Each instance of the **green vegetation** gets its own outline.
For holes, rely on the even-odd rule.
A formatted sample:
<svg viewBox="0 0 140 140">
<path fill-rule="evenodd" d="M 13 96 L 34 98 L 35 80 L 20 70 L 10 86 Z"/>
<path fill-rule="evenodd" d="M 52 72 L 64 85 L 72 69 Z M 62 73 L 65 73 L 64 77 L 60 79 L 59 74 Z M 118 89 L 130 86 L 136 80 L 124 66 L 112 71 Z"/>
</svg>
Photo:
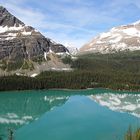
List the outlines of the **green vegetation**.
<svg viewBox="0 0 140 140">
<path fill-rule="evenodd" d="M 72 64 L 73 62 L 70 56 L 66 56 L 66 57 L 62 59 L 63 63 L 66 64 Z"/>
<path fill-rule="evenodd" d="M 31 60 L 28 60 L 24 59 L 26 60 L 18 59 L 16 60 L 1 60 L 0 63 L 0 68 L 3 70 L 9 71 L 13 71 L 21 68 L 24 69 L 28 69 L 33 70 L 34 68 L 33 64 Z"/>
<path fill-rule="evenodd" d="M 38 64 L 42 64 L 41 63 L 46 61 L 44 57 L 45 56 L 39 56 L 32 58 L 32 61 L 37 62 Z M 47 56 L 47 60 L 50 60 L 49 56 L 48 58 Z"/>
<path fill-rule="evenodd" d="M 75 60 L 71 60 L 70 56 L 62 60 L 64 61 L 62 62 L 71 64 L 72 68 L 74 68 L 74 71 L 65 72 L 63 71 L 59 72 L 53 71 L 49 71 L 43 72 L 35 78 L 18 76 L 15 75 L 7 77 L 0 77 L 0 90 L 13 90 L 34 89 L 39 89 L 60 88 L 78 89 L 91 88 L 98 88 L 96 87 L 108 88 L 118 90 L 131 90 L 140 91 L 140 51 L 136 51 L 138 52 L 128 52 L 113 54 L 103 54 L 105 55 L 97 54 L 92 54 L 80 56 Z M 33 69 L 33 65 L 32 62 L 26 61 L 22 67 L 24 69 Z"/>
<path fill-rule="evenodd" d="M 13 61 L 9 61 L 7 67 L 6 66 L 7 71 L 13 71 L 21 68 L 21 67 L 23 63 L 23 61 L 22 60 L 18 60 L 15 62 L 16 61 L 11 62 Z"/>
<path fill-rule="evenodd" d="M 33 63 L 29 60 L 24 60 L 24 62 L 21 68 L 24 70 L 29 69 L 29 70 L 33 70 L 34 68 L 34 67 Z"/>
<path fill-rule="evenodd" d="M 0 63 L 0 68 L 3 70 L 5 70 L 7 66 L 6 60 L 1 60 Z"/>
<path fill-rule="evenodd" d="M 131 127 L 130 127 L 127 132 L 126 137 L 125 135 L 125 140 L 140 140 L 140 129 L 138 129 L 134 132 L 132 132 Z"/>
<path fill-rule="evenodd" d="M 16 62 L 11 60 L 1 60 L 0 63 L 0 68 L 3 70 L 9 71 L 13 71 L 21 68 L 21 67 L 23 63 L 23 61 L 21 60 L 16 60 Z"/>
<path fill-rule="evenodd" d="M 84 70 L 89 70 L 93 72 L 100 71 L 106 72 L 110 72 L 110 71 L 115 73 L 116 72 L 123 73 L 127 73 L 136 74 L 140 73 L 140 51 L 135 51 L 137 52 L 122 52 L 114 54 L 91 54 L 79 56 L 79 57 L 76 61 L 72 61 L 71 64 L 73 68 Z"/>
<path fill-rule="evenodd" d="M 43 72 L 38 76 L 34 78 L 22 76 L 18 76 L 14 75 L 12 76 L 8 76 L 0 77 L 0 90 L 16 90 L 35 89 L 41 89 L 60 88 L 78 89 L 91 88 L 95 88 L 100 87 L 121 90 L 125 89 L 126 90 L 135 90 L 139 91 L 140 87 L 140 79 L 139 77 L 140 75 L 127 75 L 129 74 L 124 75 L 119 73 L 118 74 L 110 73 L 99 73 L 101 72 L 94 73 L 96 72 L 92 73 L 91 71 L 86 71 L 74 70 L 76 71 L 66 72 L 57 72 L 53 71 Z"/>
</svg>

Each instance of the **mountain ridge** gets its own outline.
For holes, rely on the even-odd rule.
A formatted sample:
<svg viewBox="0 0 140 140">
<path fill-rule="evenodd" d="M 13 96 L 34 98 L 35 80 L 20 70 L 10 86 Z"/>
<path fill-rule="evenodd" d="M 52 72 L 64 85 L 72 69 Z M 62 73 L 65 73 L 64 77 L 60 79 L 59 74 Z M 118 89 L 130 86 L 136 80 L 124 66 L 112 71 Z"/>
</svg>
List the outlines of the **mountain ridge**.
<svg viewBox="0 0 140 140">
<path fill-rule="evenodd" d="M 114 27 L 107 32 L 103 33 L 102 33 L 97 36 L 90 42 L 86 44 L 82 47 L 80 48 L 80 52 L 78 52 L 82 54 L 87 53 L 100 53 L 104 54 L 109 53 L 114 53 L 122 51 L 131 51 L 140 50 L 140 21 L 137 21 L 137 22 L 127 25 L 117 26 L 119 27 Z"/>
<path fill-rule="evenodd" d="M 13 70 L 13 73 L 17 73 L 16 70 L 18 70 L 18 73 L 29 73 L 34 70 L 38 69 L 36 73 L 40 73 L 41 71 L 53 69 L 57 70 L 57 69 L 61 70 L 61 66 L 63 70 L 69 68 L 69 66 L 64 64 L 61 60 L 61 57 L 66 57 L 64 56 L 70 55 L 69 51 L 64 45 L 60 44 L 57 43 L 49 38 L 46 37 L 34 28 L 30 26 L 26 26 L 25 24 L 10 13 L 9 13 L 7 9 L 2 6 L 0 6 L 0 57 L 1 61 L 0 62 L 0 66 L 1 70 L 0 71 L 0 76 L 4 71 L 4 74 L 9 73 L 11 73 L 9 71 Z M 13 69 L 9 68 L 9 66 L 15 68 Z M 17 63 L 17 61 L 21 61 Z M 16 66 L 20 64 L 20 66 Z M 43 63 L 43 67 L 41 63 Z"/>
<path fill-rule="evenodd" d="M 0 7 L 0 26 L 10 26 L 8 27 L 14 26 L 19 27 L 20 25 L 24 26 L 25 24 L 10 13 L 8 11 L 5 7 L 1 6 Z M 11 22 L 8 22 L 9 21 Z"/>
</svg>

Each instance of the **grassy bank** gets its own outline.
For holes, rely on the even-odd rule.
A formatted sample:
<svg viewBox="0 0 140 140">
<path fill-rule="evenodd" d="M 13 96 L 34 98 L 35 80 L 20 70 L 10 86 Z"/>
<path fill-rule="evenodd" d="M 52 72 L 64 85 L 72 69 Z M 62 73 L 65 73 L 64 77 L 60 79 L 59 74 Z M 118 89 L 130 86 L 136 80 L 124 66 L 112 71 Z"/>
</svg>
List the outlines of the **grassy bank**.
<svg viewBox="0 0 140 140">
<path fill-rule="evenodd" d="M 138 129 L 134 132 L 133 133 L 130 127 L 125 137 L 125 140 L 140 140 L 140 128 Z"/>
</svg>

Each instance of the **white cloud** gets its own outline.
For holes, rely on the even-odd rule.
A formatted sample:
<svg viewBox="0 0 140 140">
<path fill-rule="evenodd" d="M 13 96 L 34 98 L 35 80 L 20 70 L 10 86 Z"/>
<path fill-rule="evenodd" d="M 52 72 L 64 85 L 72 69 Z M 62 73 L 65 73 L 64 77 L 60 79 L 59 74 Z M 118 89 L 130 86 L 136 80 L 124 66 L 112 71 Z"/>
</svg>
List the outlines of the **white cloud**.
<svg viewBox="0 0 140 140">
<path fill-rule="evenodd" d="M 59 43 L 63 43 L 70 42 L 68 43 L 73 45 L 72 46 L 80 47 L 84 43 L 88 40 L 86 37 L 82 38 L 78 38 L 77 39 L 76 34 L 71 37 L 69 36 L 69 32 L 70 33 L 76 30 L 83 32 L 86 34 L 93 34 L 93 31 L 89 30 L 85 28 L 80 27 L 67 24 L 59 23 L 55 23 L 47 20 L 47 19 L 51 19 L 51 17 L 43 13 L 37 9 L 28 8 L 24 8 L 24 7 L 20 5 L 23 1 L 22 0 L 18 3 L 16 3 L 10 0 L 1 4 L 6 7 L 9 11 L 21 20 L 26 24 L 34 27 L 41 31 L 43 34 L 50 38 L 52 38 L 56 41 L 61 42 Z M 60 30 L 59 32 L 55 33 L 55 30 Z M 53 30 L 51 33 L 50 30 Z M 46 32 L 43 31 L 45 30 Z"/>
<path fill-rule="evenodd" d="M 59 43 L 61 43 L 65 45 L 65 44 L 69 44 L 71 47 L 75 47 L 78 48 L 82 46 L 80 45 L 86 44 L 84 43 L 88 43 L 86 42 L 94 35 L 88 35 L 84 37 L 79 38 L 81 37 L 75 37 L 73 34 L 73 38 L 71 35 L 71 38 L 69 37 L 70 36 L 64 33 L 59 33 L 58 37 L 55 33 L 49 32 L 46 33 L 44 33 L 45 35 L 50 37 Z"/>
<path fill-rule="evenodd" d="M 138 7 L 140 7 L 139 0 L 112 0 L 114 1 L 106 0 L 102 0 L 102 3 L 98 4 L 97 5 L 98 1 L 88 0 L 50 0 L 52 1 L 44 0 L 40 1 L 42 2 L 35 0 L 16 0 L 18 1 L 10 0 L 0 0 L 0 3 L 4 6 L 12 13 L 21 20 L 28 25 L 32 26 L 36 28 L 47 36 L 56 40 L 62 43 L 69 42 L 75 46 L 81 47 L 79 46 L 81 46 L 94 36 L 98 34 L 101 31 L 105 30 L 105 31 L 114 26 L 126 23 L 128 22 L 123 18 L 123 13 L 118 13 L 124 8 L 128 8 L 129 10 L 129 7 L 125 7 L 132 3 Z M 129 12 L 128 15 L 124 15 L 127 16 L 130 20 L 129 16 Z"/>
</svg>

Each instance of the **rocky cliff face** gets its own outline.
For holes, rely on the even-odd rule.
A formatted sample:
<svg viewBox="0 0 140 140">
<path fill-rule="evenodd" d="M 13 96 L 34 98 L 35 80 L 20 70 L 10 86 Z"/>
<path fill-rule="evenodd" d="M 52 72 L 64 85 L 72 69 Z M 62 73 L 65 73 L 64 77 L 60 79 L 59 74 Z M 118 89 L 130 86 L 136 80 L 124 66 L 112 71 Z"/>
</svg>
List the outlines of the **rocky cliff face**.
<svg viewBox="0 0 140 140">
<path fill-rule="evenodd" d="M 109 53 L 113 53 L 123 51 L 131 51 L 140 50 L 140 21 L 129 25 L 125 25 L 123 26 L 112 28 L 109 32 L 103 33 L 102 33 L 98 36 L 93 39 L 90 43 L 88 43 L 85 45 L 80 49 L 80 53 L 104 53 L 102 54 Z"/>
<path fill-rule="evenodd" d="M 14 27 L 19 27 L 20 25 L 25 26 L 25 24 L 15 17 L 9 13 L 6 9 L 7 8 L 5 8 L 1 6 L 0 7 L 0 26 L 6 26 L 11 27 L 16 26 Z"/>
<path fill-rule="evenodd" d="M 66 47 L 61 44 L 56 43 L 50 39 L 45 37 L 38 31 L 32 27 L 31 26 L 27 26 L 21 21 L 11 14 L 5 8 L 1 6 L 0 9 L 0 57 L 1 61 L 0 64 L 0 68 L 7 70 L 8 64 L 9 63 L 16 63 L 17 60 L 23 61 L 23 64 L 21 65 L 24 65 L 24 61 L 26 60 L 35 62 L 39 60 L 40 61 L 42 60 L 47 61 L 52 59 L 50 58 L 49 57 L 50 53 L 52 53 L 56 55 L 60 55 L 62 56 L 69 55 L 69 51 Z M 22 67 L 18 67 L 21 68 L 22 70 Z"/>
</svg>

